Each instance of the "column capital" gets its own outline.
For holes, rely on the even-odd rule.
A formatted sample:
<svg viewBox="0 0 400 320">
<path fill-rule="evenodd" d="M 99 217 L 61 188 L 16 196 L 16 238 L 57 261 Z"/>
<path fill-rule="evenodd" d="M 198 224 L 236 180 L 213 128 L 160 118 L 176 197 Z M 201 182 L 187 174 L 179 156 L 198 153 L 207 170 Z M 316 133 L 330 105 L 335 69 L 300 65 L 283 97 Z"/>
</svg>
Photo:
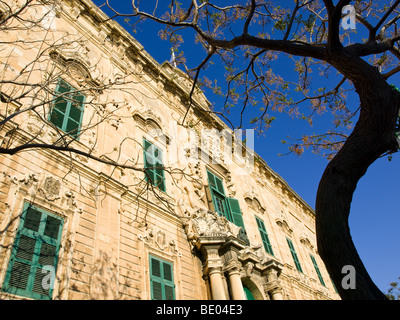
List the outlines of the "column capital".
<svg viewBox="0 0 400 320">
<path fill-rule="evenodd" d="M 235 274 L 239 274 L 240 276 L 240 272 L 242 268 L 242 264 L 239 261 L 235 260 L 230 260 L 226 262 L 225 262 L 223 266 L 223 271 L 228 273 L 228 275 Z"/>
</svg>

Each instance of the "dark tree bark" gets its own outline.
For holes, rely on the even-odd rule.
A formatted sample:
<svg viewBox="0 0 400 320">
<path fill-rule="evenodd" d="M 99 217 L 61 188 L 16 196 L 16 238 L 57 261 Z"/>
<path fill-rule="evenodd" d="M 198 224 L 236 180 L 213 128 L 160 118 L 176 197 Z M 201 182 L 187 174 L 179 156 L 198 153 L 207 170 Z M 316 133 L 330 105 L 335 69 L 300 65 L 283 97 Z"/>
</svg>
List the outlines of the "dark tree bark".
<svg viewBox="0 0 400 320">
<path fill-rule="evenodd" d="M 353 82 L 360 97 L 361 109 L 359 119 L 352 133 L 342 148 L 327 166 L 321 179 L 317 193 L 316 206 L 316 229 L 318 250 L 342 299 L 386 299 L 385 295 L 378 289 L 368 274 L 358 254 L 351 237 L 348 221 L 353 194 L 359 181 L 373 162 L 386 152 L 396 150 L 395 130 L 400 102 L 400 94 L 391 88 L 376 69 L 363 61 L 362 59 L 349 56 L 344 52 L 331 59 L 332 64 Z M 341 269 L 348 264 L 354 267 L 356 272 L 356 289 L 344 289 L 341 283 L 344 276 Z"/>
</svg>

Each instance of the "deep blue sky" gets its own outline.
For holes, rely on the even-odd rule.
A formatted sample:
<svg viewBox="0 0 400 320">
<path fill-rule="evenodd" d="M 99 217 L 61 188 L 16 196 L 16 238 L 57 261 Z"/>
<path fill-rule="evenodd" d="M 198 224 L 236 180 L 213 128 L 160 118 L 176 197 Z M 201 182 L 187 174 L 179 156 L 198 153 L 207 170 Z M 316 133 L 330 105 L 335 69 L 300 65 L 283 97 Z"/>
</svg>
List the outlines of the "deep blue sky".
<svg viewBox="0 0 400 320">
<path fill-rule="evenodd" d="M 353 199 L 350 217 L 350 225 L 352 237 L 360 256 L 372 278 L 377 285 L 383 292 L 387 292 L 390 283 L 396 281 L 400 275 L 400 252 L 399 248 L 400 212 L 397 204 L 400 180 L 400 155 L 396 153 L 390 163 L 387 158 L 382 158 L 374 163 L 359 183 Z M 319 181 L 328 162 L 326 159 L 307 151 L 300 157 L 291 154 L 286 156 L 279 156 L 279 154 L 287 153 L 287 146 L 280 143 L 289 135 L 293 137 L 300 137 L 304 130 L 310 130 L 303 122 L 279 114 L 266 134 L 255 139 L 255 150 L 268 164 L 275 171 L 286 180 L 291 187 L 307 202 L 314 208 L 317 189 Z M 140 26 L 134 36 L 144 47 L 147 52 L 160 63 L 170 59 L 170 44 L 166 41 L 161 41 L 157 35 L 157 26 L 145 24 Z M 294 71 L 283 61 L 279 66 L 283 74 L 289 74 Z M 317 129 L 325 127 L 324 118 L 316 122 L 311 131 L 322 132 Z M 190 59 L 195 60 L 199 52 L 194 50 L 185 52 L 190 65 Z M 217 106 L 222 100 L 207 94 L 208 99 Z M 195 41 L 191 38 L 186 38 L 184 44 L 190 46 Z M 358 104 L 357 97 L 349 98 L 349 103 Z M 390 81 L 400 87 L 400 83 L 395 78 Z M 119 22 L 130 31 L 127 25 L 120 18 Z M 105 0 L 95 0 L 95 4 L 102 4 Z M 216 72 L 214 77 L 218 78 L 220 74 Z M 131 1 L 126 1 L 127 7 Z M 245 128 L 252 128 L 248 124 Z"/>
</svg>

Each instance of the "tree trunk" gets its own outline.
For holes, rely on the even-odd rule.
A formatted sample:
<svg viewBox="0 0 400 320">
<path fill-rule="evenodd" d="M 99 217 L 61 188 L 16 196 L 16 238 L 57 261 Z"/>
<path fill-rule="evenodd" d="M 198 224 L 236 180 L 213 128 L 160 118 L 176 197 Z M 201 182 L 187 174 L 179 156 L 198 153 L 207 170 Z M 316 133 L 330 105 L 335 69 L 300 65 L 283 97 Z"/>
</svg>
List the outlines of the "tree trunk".
<svg viewBox="0 0 400 320">
<path fill-rule="evenodd" d="M 394 133 L 399 109 L 399 94 L 389 86 L 376 70 L 371 71 L 372 67 L 369 72 L 363 73 L 358 72 L 357 77 L 350 78 L 353 82 L 360 97 L 361 106 L 360 117 L 352 133 L 336 156 L 329 163 L 322 176 L 317 193 L 316 206 L 316 229 L 318 250 L 337 289 L 342 299 L 386 299 L 385 295 L 378 289 L 368 274 L 358 254 L 351 237 L 348 221 L 353 194 L 358 182 L 365 173 L 370 165 L 383 154 L 388 151 L 393 151 L 397 146 Z M 355 270 L 355 289 L 344 289 L 341 282 L 347 273 L 342 273 L 342 268 L 347 265 L 353 266 Z"/>
</svg>

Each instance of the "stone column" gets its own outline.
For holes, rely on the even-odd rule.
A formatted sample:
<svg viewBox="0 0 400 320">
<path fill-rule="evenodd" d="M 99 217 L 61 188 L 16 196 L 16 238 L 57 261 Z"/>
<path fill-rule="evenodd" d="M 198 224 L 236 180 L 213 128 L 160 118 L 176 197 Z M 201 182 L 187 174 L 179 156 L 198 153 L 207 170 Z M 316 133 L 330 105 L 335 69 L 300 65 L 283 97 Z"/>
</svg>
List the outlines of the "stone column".
<svg viewBox="0 0 400 320">
<path fill-rule="evenodd" d="M 280 287 L 276 287 L 278 288 L 275 288 L 269 291 L 271 295 L 271 299 L 274 300 L 283 300 L 282 289 Z"/>
<path fill-rule="evenodd" d="M 235 300 L 246 300 L 246 296 L 245 295 L 244 290 L 241 279 L 239 268 L 235 267 L 228 271 L 228 275 L 231 289 L 232 299 Z"/>
<path fill-rule="evenodd" d="M 279 275 L 280 275 L 282 269 L 281 264 L 275 261 L 269 261 L 266 265 L 267 267 L 265 271 L 264 269 L 264 274 L 266 277 L 266 283 L 264 287 L 265 292 L 270 294 L 272 300 L 283 300 L 283 289 L 279 279 Z"/>
<path fill-rule="evenodd" d="M 212 298 L 214 300 L 227 300 L 225 293 L 221 271 L 221 267 L 210 267 L 209 270 L 208 275 L 210 283 Z"/>
<path fill-rule="evenodd" d="M 241 279 L 240 271 L 243 264 L 239 261 L 240 251 L 245 247 L 243 244 L 239 243 L 237 239 L 231 236 L 220 248 L 220 252 L 223 256 L 224 266 L 223 272 L 228 276 L 228 280 L 230 285 L 231 297 L 234 300 L 246 300 L 246 298 Z"/>
<path fill-rule="evenodd" d="M 201 248 L 203 264 L 203 278 L 208 279 L 211 296 L 213 300 L 227 300 L 226 290 L 225 289 L 223 276 L 222 269 L 223 265 L 218 251 L 221 244 L 219 239 L 214 239 L 210 238 L 212 239 L 207 239 L 207 243 L 202 244 Z"/>
</svg>

